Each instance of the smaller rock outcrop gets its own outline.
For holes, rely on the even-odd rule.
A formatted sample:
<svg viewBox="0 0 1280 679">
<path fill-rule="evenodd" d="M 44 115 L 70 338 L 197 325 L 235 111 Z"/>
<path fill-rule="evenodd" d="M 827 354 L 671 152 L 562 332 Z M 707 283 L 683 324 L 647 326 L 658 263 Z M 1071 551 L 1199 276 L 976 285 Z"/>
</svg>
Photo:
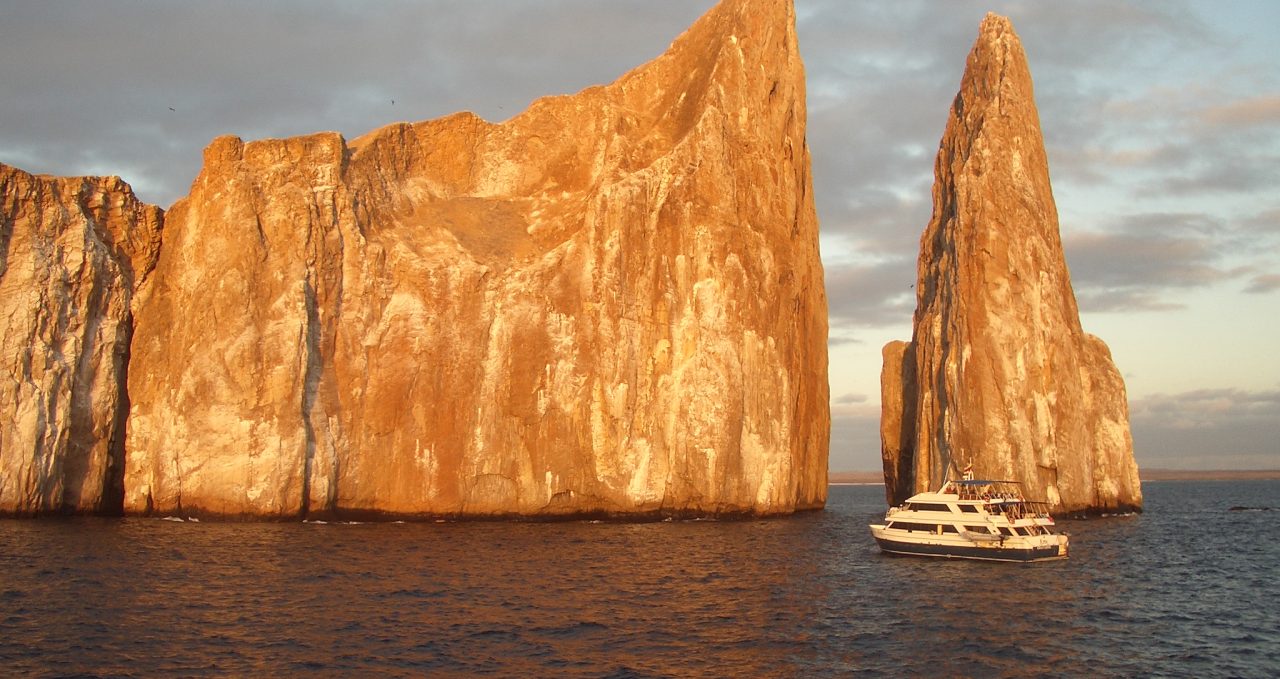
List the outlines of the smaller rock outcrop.
<svg viewBox="0 0 1280 679">
<path fill-rule="evenodd" d="M 912 343 L 894 342 L 884 347 L 882 449 L 888 500 L 894 504 L 915 493 L 938 487 L 947 473 L 971 465 L 978 476 L 1023 481 L 1031 495 L 1048 499 L 1057 513 L 1120 511 L 1141 508 L 1142 497 L 1130 433 L 1124 382 L 1103 341 L 1083 332 L 1060 240 L 1058 220 L 1030 75 L 1021 45 L 1008 19 L 990 14 L 984 20 L 951 112 L 935 164 L 934 213 L 921 241 Z"/>
<path fill-rule="evenodd" d="M 139 201 L 128 185 L 117 177 L 57 178 L 33 175 L 0 163 L 0 371 L 0 515 L 120 512 L 122 496 L 124 430 L 128 407 L 125 383 L 132 328 L 131 302 L 136 285 L 154 267 L 160 243 L 162 211 Z"/>
</svg>

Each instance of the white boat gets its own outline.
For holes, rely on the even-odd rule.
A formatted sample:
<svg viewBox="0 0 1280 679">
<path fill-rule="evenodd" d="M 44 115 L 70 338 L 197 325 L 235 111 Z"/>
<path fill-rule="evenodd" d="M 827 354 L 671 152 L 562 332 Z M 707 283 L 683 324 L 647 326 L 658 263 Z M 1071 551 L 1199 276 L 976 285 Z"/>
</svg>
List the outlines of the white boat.
<svg viewBox="0 0 1280 679">
<path fill-rule="evenodd" d="M 974 480 L 966 473 L 964 480 L 946 482 L 939 491 L 921 493 L 911 497 L 903 505 L 889 509 L 883 524 L 869 525 L 871 532 L 883 552 L 893 554 L 1024 562 L 1067 558 L 1069 537 L 1054 532 L 1055 525 L 1047 503 L 1026 500 L 1017 481 Z"/>
</svg>

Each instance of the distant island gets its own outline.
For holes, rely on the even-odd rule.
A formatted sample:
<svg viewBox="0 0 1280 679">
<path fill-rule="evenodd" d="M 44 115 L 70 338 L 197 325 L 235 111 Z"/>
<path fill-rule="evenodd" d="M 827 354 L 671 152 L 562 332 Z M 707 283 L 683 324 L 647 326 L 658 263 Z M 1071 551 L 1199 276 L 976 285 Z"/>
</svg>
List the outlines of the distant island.
<svg viewBox="0 0 1280 679">
<path fill-rule="evenodd" d="M 1140 473 L 1142 481 L 1197 480 L 1273 480 L 1280 479 L 1280 469 L 1266 470 L 1184 470 L 1162 469 L 1142 469 Z"/>
<path fill-rule="evenodd" d="M 865 484 L 883 484 L 885 479 L 882 471 L 843 471 L 837 472 L 833 471 L 828 474 L 828 482 L 832 485 Z"/>
<path fill-rule="evenodd" d="M 1217 480 L 1280 480 L 1280 469 L 1266 470 L 1184 470 L 1162 469 L 1142 469 L 1140 473 L 1141 481 L 1194 481 Z M 878 471 L 831 471 L 828 476 L 829 484 L 834 485 L 867 484 L 876 484 L 883 483 L 883 473 Z"/>
</svg>

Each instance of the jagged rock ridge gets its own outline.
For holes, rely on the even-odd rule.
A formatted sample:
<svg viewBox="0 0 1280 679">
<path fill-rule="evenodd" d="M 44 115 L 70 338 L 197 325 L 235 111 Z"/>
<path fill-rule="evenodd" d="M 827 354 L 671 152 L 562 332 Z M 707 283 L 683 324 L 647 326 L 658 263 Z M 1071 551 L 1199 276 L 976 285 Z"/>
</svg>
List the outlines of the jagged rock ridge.
<svg viewBox="0 0 1280 679">
<path fill-rule="evenodd" d="M 5 374 L 0 379 L 0 515 L 119 512 L 122 499 L 124 425 L 128 404 L 124 389 L 132 327 L 131 303 L 134 289 L 153 267 L 160 243 L 162 212 L 137 200 L 129 186 L 116 177 L 56 178 L 32 175 L 0 163 L 0 362 Z"/>
<path fill-rule="evenodd" d="M 782 513 L 824 505 L 829 423 L 826 369 L 826 305 L 805 137 L 804 79 L 790 2 L 723 1 L 657 59 L 609 85 L 536 102 L 524 114 L 497 126 L 465 113 L 423 123 L 391 125 L 349 143 L 336 133 L 245 143 L 229 136 L 213 141 L 190 194 L 171 207 L 156 272 L 140 292 L 129 382 L 131 403 L 124 505 L 126 512 L 271 517 L 346 515 L 516 515 L 680 513 Z"/>
<path fill-rule="evenodd" d="M 1065 261 L 1030 75 L 1021 45 L 1008 19 L 990 14 L 983 21 L 935 161 L 934 214 L 922 237 L 912 343 L 892 342 L 884 348 L 882 440 L 887 499 L 892 503 L 940 484 L 945 473 L 971 464 L 978 476 L 1020 480 L 1062 513 L 1140 509 L 1142 498 L 1130 433 L 1124 383 L 1103 341 L 1082 331 Z"/>
</svg>

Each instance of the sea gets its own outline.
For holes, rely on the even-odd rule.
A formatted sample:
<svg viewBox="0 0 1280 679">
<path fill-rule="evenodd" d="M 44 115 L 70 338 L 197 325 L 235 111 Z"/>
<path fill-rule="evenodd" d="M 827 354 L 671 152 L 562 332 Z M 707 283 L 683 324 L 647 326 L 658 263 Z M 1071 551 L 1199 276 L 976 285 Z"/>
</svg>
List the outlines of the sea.
<svg viewBox="0 0 1280 679">
<path fill-rule="evenodd" d="M 826 510 L 773 520 L 520 523 L 202 523 L 171 520 L 85 518 L 0 521 L 0 676 L 15 677 L 738 677 L 953 676 L 994 677 L 1280 677 L 1280 481 L 1172 481 L 1144 483 L 1144 514 L 1059 522 L 1072 537 L 1070 559 L 1029 565 L 882 555 L 866 528 L 884 515 L 882 486 L 832 486 Z"/>
</svg>

